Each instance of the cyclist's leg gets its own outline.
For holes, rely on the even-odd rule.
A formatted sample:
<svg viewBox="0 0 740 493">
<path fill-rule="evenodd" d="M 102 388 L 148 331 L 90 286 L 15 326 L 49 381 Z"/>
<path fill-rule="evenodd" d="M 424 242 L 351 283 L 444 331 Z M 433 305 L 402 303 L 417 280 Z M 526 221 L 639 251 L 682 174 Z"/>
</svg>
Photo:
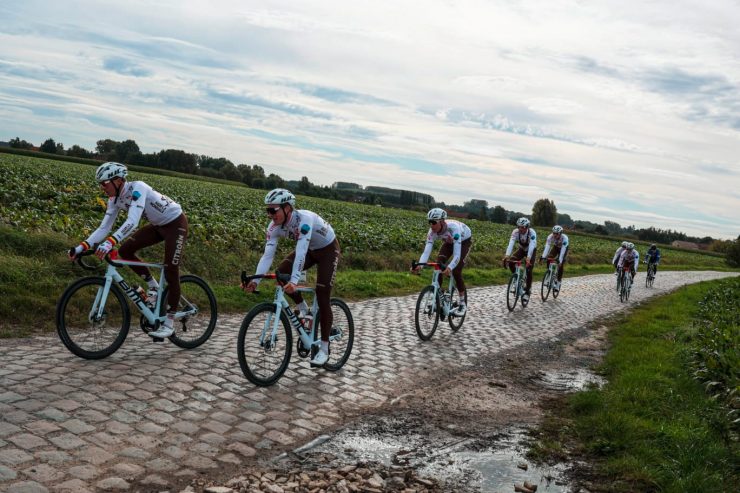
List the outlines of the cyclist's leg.
<svg viewBox="0 0 740 493">
<path fill-rule="evenodd" d="M 533 277 L 534 262 L 526 268 L 526 292 L 530 294 Z M 536 259 L 537 252 L 535 247 L 532 259 Z M 526 257 L 526 252 L 522 251 Z"/>
<path fill-rule="evenodd" d="M 469 239 L 462 242 L 461 246 L 460 259 L 458 265 L 454 268 L 452 272 L 459 295 L 460 301 L 464 303 L 466 289 L 462 273 L 465 264 L 470 250 L 472 246 L 472 241 Z"/>
<path fill-rule="evenodd" d="M 522 260 L 525 256 L 526 255 L 526 251 L 520 247 L 514 252 L 510 258 L 511 261 L 516 261 Z M 512 262 L 509 266 L 512 273 L 516 272 L 515 271 L 515 266 Z"/>
<path fill-rule="evenodd" d="M 133 235 L 123 242 L 118 251 L 121 259 L 142 262 L 136 255 L 136 252 L 141 249 L 155 244 L 161 242 L 163 239 L 157 227 L 151 224 L 148 224 L 135 232 Z M 152 279 L 151 273 L 147 267 L 139 266 L 130 266 L 131 269 L 145 281 L 148 282 Z"/>
<path fill-rule="evenodd" d="M 188 231 L 188 222 L 185 214 L 181 214 L 178 218 L 163 226 L 159 227 L 160 233 L 164 238 L 165 248 L 165 253 L 164 262 L 166 265 L 164 273 L 167 284 L 169 288 L 167 301 L 171 311 L 174 313 L 177 309 L 180 298 L 180 283 L 179 266 L 181 262 Z"/>
<path fill-rule="evenodd" d="M 561 282 L 564 272 L 564 264 L 566 263 L 569 251 L 569 247 L 566 247 L 562 262 L 560 262 L 558 269 L 558 282 Z M 554 257 L 557 258 L 557 256 Z"/>
<path fill-rule="evenodd" d="M 330 302 L 331 294 L 335 280 L 339 260 L 341 254 L 338 241 L 336 239 L 333 243 L 321 249 L 311 252 L 313 257 L 318 265 L 316 292 L 317 302 L 319 306 L 320 316 L 321 339 L 323 343 L 328 343 L 333 322 L 333 315 Z"/>
</svg>

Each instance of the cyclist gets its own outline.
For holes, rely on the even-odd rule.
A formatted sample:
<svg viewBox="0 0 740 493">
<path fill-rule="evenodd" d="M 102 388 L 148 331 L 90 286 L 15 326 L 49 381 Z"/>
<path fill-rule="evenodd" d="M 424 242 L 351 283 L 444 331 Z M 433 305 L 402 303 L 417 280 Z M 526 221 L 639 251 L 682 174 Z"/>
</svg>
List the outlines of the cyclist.
<svg viewBox="0 0 740 493">
<path fill-rule="evenodd" d="M 541 260 L 541 262 L 547 258 L 549 253 L 552 259 L 558 258 L 559 265 L 558 268 L 557 281 L 555 281 L 553 288 L 559 291 L 564 270 L 564 266 L 569 248 L 569 239 L 567 235 L 563 233 L 563 229 L 562 226 L 556 225 L 552 229 L 552 233 L 547 237 Z"/>
<path fill-rule="evenodd" d="M 128 238 L 119 248 L 120 258 L 140 262 L 135 252 L 143 248 L 164 241 L 165 247 L 165 279 L 169 287 L 167 315 L 163 324 L 156 331 L 148 332 L 152 338 L 166 338 L 174 333 L 173 323 L 180 296 L 180 286 L 179 265 L 183 255 L 188 229 L 188 221 L 180 205 L 165 195 L 158 192 L 142 181 L 127 181 L 128 172 L 125 165 L 114 162 L 106 162 L 98 167 L 95 175 L 100 187 L 108 197 L 106 213 L 99 227 L 84 241 L 69 250 L 70 260 L 74 260 L 79 254 L 97 244 L 96 256 L 101 259 L 116 245 Z M 148 283 L 147 303 L 153 306 L 156 302 L 157 292 L 159 286 L 147 267 L 131 265 L 131 269 Z M 117 231 L 106 237 L 112 228 L 119 212 L 123 210 L 127 211 L 127 218 Z M 137 230 L 142 215 L 148 220 L 149 224 Z"/>
<path fill-rule="evenodd" d="M 639 261 L 639 255 L 638 251 L 634 248 L 634 244 L 628 242 L 627 246 L 624 250 L 620 255 L 618 262 L 618 268 L 623 268 L 621 269 L 629 268 L 633 282 L 638 267 Z"/>
<path fill-rule="evenodd" d="M 622 253 L 627 247 L 630 243 L 627 241 L 623 241 L 619 248 L 615 251 L 615 254 L 613 258 L 612 263 L 615 269 L 615 275 L 618 275 L 617 268 L 620 257 Z"/>
<path fill-rule="evenodd" d="M 648 272 L 652 266 L 654 275 L 657 273 L 657 269 L 661 256 L 660 251 L 655 244 L 651 244 L 646 254 L 645 263 L 649 264 L 648 265 Z"/>
<path fill-rule="evenodd" d="M 512 273 L 516 270 L 514 264 L 509 264 L 509 260 L 520 260 L 526 257 L 526 287 L 525 294 L 521 297 L 525 301 L 529 301 L 533 274 L 532 273 L 536 252 L 536 233 L 534 229 L 530 228 L 530 221 L 527 217 L 522 217 L 517 220 L 517 228 L 513 230 L 506 252 L 503 262 L 504 267 L 509 266 Z M 512 252 L 515 244 L 519 244 L 516 252 L 512 256 Z"/>
<path fill-rule="evenodd" d="M 308 307 L 300 292 L 295 291 L 302 272 L 317 264 L 318 273 L 315 291 L 320 313 L 321 345 L 310 363 L 314 366 L 322 366 L 327 362 L 329 353 L 329 340 L 333 319 L 330 303 L 330 298 L 340 257 L 340 247 L 332 227 L 322 218 L 312 211 L 295 209 L 296 198 L 289 190 L 278 188 L 269 192 L 264 199 L 267 213 L 271 220 L 267 228 L 265 249 L 256 269 L 256 275 L 265 274 L 272 264 L 280 237 L 287 237 L 296 241 L 296 249 L 279 264 L 277 271 L 283 274 L 292 274 L 289 283 L 284 286 L 284 290 L 295 302 L 302 318 L 306 316 Z M 254 292 L 260 280 L 253 280 L 241 287 L 248 292 Z"/>
<path fill-rule="evenodd" d="M 430 227 L 427 237 L 425 248 L 419 259 L 419 263 L 427 262 L 436 239 L 441 239 L 443 243 L 437 255 L 437 263 L 448 263 L 443 275 L 453 275 L 459 295 L 458 306 L 452 314 L 460 317 L 466 313 L 466 289 L 462 273 L 469 252 L 472 245 L 472 233 L 469 227 L 460 221 L 448 219 L 446 211 L 440 208 L 433 208 L 428 212 L 427 217 Z M 418 274 L 423 266 L 416 266 L 411 272 Z"/>
</svg>

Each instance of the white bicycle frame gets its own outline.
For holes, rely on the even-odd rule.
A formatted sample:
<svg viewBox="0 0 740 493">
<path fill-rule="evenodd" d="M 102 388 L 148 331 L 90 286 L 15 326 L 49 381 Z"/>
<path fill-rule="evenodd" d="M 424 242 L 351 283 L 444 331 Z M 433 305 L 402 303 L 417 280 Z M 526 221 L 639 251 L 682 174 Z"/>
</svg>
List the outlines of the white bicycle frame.
<svg viewBox="0 0 740 493">
<path fill-rule="evenodd" d="M 442 296 L 441 299 L 442 300 L 441 307 L 443 311 L 444 316 L 447 317 L 450 313 L 453 300 L 452 299 L 450 294 L 455 286 L 454 281 L 454 277 L 450 276 L 448 288 L 447 293 L 446 291 L 447 296 Z M 433 272 L 432 281 L 432 286 L 434 286 L 434 300 L 438 299 L 439 291 L 441 287 L 439 279 L 442 273 L 441 269 L 435 268 Z"/>
<path fill-rule="evenodd" d="M 310 348 L 321 343 L 321 339 L 317 337 L 316 340 L 312 340 L 312 335 L 316 329 L 316 320 L 315 318 L 318 313 L 318 300 L 314 294 L 311 312 L 314 317 L 310 330 L 307 332 L 295 313 L 291 308 L 285 297 L 283 286 L 277 284 L 274 300 L 275 312 L 266 319 L 260 338 L 260 345 L 264 346 L 266 336 L 269 330 L 270 336 L 271 347 L 273 347 L 279 332 L 280 320 L 280 315 L 281 311 L 285 311 L 290 324 L 297 331 L 302 343 L 305 348 Z M 306 286 L 298 286 L 295 290 L 298 292 L 316 293 L 314 289 Z M 330 341 L 335 340 L 340 336 L 330 336 Z"/>
<path fill-rule="evenodd" d="M 89 315 L 89 320 L 98 320 L 102 318 L 104 309 L 111 287 L 114 282 L 123 290 L 126 295 L 134 304 L 151 325 L 164 321 L 166 315 L 160 316 L 156 314 L 160 311 L 162 301 L 162 295 L 166 281 L 164 275 L 165 264 L 132 261 L 120 259 L 110 261 L 120 265 L 132 265 L 160 269 L 160 278 L 157 301 L 154 311 L 148 307 L 134 287 L 129 285 L 125 280 L 117 271 L 117 266 L 109 262 L 105 275 L 105 285 L 97 292 L 96 297 Z M 175 319 L 179 319 L 197 313 L 197 308 L 193 307 L 188 311 L 178 311 L 175 315 Z"/>
</svg>

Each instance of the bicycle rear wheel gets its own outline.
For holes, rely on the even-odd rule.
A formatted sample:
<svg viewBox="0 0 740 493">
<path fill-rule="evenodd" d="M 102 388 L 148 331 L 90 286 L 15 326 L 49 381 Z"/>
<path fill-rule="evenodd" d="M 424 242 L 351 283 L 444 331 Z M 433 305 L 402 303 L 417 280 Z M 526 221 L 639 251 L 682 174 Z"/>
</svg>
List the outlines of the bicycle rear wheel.
<svg viewBox="0 0 740 493">
<path fill-rule="evenodd" d="M 452 302 L 450 313 L 448 317 L 448 322 L 453 332 L 457 332 L 463 324 L 467 313 L 467 310 L 462 316 L 454 315 L 454 311 L 459 305 L 457 301 Z M 450 293 L 451 299 L 455 299 L 455 296 L 457 288 L 453 286 Z M 464 303 L 465 301 L 466 311 L 467 309 L 467 293 L 466 291 Z"/>
<path fill-rule="evenodd" d="M 332 298 L 330 304 L 333 316 L 332 326 L 330 332 L 330 352 L 328 361 L 324 364 L 323 368 L 330 371 L 339 371 L 347 361 L 353 348 L 354 334 L 354 324 L 351 312 L 347 304 L 342 299 Z M 318 322 L 320 327 L 320 319 Z"/>
<path fill-rule="evenodd" d="M 102 315 L 98 319 L 96 302 L 105 285 L 105 277 L 88 277 L 79 280 L 68 287 L 61 296 L 56 309 L 57 332 L 64 345 L 74 354 L 85 359 L 101 359 L 111 355 L 122 345 L 129 331 L 130 313 L 125 296 L 115 283 L 111 286 L 103 308 Z"/>
<path fill-rule="evenodd" d="M 434 298 L 434 287 L 430 285 L 423 288 L 418 297 L 416 305 L 415 318 L 415 325 L 416 331 L 420 339 L 424 341 L 430 340 L 438 326 L 439 320 L 439 313 L 437 301 Z"/>
<path fill-rule="evenodd" d="M 541 286 L 541 297 L 543 302 L 546 301 L 549 296 L 551 289 L 551 282 L 550 284 L 551 276 L 551 271 L 548 269 L 544 274 Z"/>
<path fill-rule="evenodd" d="M 275 384 L 286 370 L 292 353 L 292 332 L 287 318 L 284 312 L 280 312 L 280 319 L 277 333 L 272 338 L 272 332 L 275 314 L 275 305 L 271 303 L 263 303 L 254 307 L 244 318 L 237 339 L 237 354 L 241 369 L 246 378 L 255 385 L 266 387 Z"/>
<path fill-rule="evenodd" d="M 182 348 L 189 349 L 195 348 L 207 341 L 214 331 L 217 320 L 217 304 L 215 296 L 206 282 L 198 276 L 192 275 L 183 275 L 180 279 L 180 285 L 181 293 L 177 308 L 177 312 L 191 312 L 192 314 L 173 321 L 175 330 L 170 339 L 173 343 Z M 163 292 L 161 314 L 165 314 L 166 303 L 169 286 Z"/>
<path fill-rule="evenodd" d="M 518 277 L 515 273 L 514 275 L 512 275 L 508 284 L 507 291 L 507 307 L 509 311 L 513 311 L 516 305 L 517 301 L 519 297 L 519 281 Z"/>
</svg>

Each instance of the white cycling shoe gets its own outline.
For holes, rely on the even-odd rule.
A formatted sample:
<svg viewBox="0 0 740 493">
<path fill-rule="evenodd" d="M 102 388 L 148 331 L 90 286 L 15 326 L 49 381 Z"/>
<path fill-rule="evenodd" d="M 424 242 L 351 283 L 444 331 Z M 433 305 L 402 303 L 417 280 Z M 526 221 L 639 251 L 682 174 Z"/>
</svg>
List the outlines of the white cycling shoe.
<svg viewBox="0 0 740 493">
<path fill-rule="evenodd" d="M 167 324 L 162 324 L 156 331 L 150 332 L 149 331 L 148 335 L 153 338 L 167 338 L 173 335 L 174 331 L 174 327 L 166 325 Z"/>
<path fill-rule="evenodd" d="M 313 359 L 309 362 L 313 366 L 323 366 L 328 360 L 328 354 L 324 352 L 324 351 L 320 349 L 315 355 Z"/>
</svg>

